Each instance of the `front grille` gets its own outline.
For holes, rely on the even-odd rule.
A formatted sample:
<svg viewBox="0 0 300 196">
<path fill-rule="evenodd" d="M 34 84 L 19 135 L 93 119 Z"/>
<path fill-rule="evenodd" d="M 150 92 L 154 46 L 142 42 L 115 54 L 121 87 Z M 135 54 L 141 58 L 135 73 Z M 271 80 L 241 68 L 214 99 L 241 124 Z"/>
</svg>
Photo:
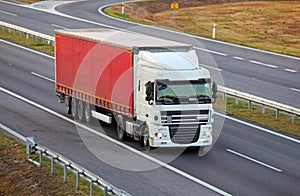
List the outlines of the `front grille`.
<svg viewBox="0 0 300 196">
<path fill-rule="evenodd" d="M 181 126 L 175 125 L 170 125 L 169 128 L 171 139 L 174 143 L 183 144 L 187 144 L 196 142 L 198 140 L 200 132 L 200 127 L 198 126 L 193 126 L 179 125 Z"/>
<path fill-rule="evenodd" d="M 163 126 L 168 126 L 171 138 L 171 139 L 174 143 L 185 144 L 193 143 L 197 141 L 199 137 L 200 133 L 200 126 L 203 124 L 208 124 L 209 110 L 191 110 L 189 111 L 162 111 L 161 114 L 161 121 Z"/>
</svg>

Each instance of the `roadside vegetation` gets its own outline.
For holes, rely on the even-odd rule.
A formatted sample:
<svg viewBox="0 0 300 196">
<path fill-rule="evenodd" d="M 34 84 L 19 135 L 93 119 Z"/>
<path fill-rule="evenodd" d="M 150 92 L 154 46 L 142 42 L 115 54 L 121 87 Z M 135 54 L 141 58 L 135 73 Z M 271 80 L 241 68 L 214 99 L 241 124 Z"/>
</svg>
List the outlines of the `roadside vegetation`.
<svg viewBox="0 0 300 196">
<path fill-rule="evenodd" d="M 216 39 L 223 41 L 246 46 L 300 57 L 300 1 L 294 0 L 289 1 L 275 0 L 264 1 L 260 0 L 255 1 L 227 0 L 178 0 L 179 7 L 176 11 L 176 30 L 182 31 L 187 33 L 209 38 L 212 38 L 213 27 L 216 23 Z M 123 15 L 121 12 L 121 5 L 116 5 L 106 9 L 106 14 L 126 20 L 170 28 L 174 28 L 174 10 L 170 10 L 170 4 L 175 1 L 168 0 L 163 1 L 153 1 L 129 2 L 125 4 L 125 11 Z"/>
<path fill-rule="evenodd" d="M 54 56 L 54 46 L 50 45 L 42 40 L 37 38 L 34 38 L 30 36 L 29 35 L 27 40 L 26 34 L 22 33 L 21 35 L 19 32 L 14 32 L 12 29 L 11 31 L 2 28 L 1 30 L 0 28 L 0 39 L 7 40 L 32 49 L 48 54 Z"/>
<path fill-rule="evenodd" d="M 79 191 L 75 189 L 76 181 L 76 176 L 72 173 L 68 171 L 67 183 L 63 183 L 63 168 L 56 164 L 54 170 L 54 175 L 51 174 L 50 170 L 51 163 L 49 159 L 45 158 L 43 160 L 43 166 L 39 167 L 27 161 L 27 156 L 25 152 L 25 145 L 22 144 L 13 139 L 12 139 L 5 135 L 0 130 L 0 195 L 90 195 L 90 183 L 81 178 Z M 94 190 L 95 195 L 103 195 L 103 191 L 96 187 Z"/>
<path fill-rule="evenodd" d="M 238 104 L 236 104 L 236 99 L 231 97 L 226 97 L 226 101 L 224 101 L 223 97 L 220 93 L 219 97 L 213 107 L 218 111 L 222 113 L 226 113 L 227 115 L 235 117 L 269 129 L 288 135 L 295 137 L 300 138 L 300 117 L 295 117 L 293 124 L 292 121 L 291 115 L 283 112 L 280 112 L 278 120 L 276 118 L 276 110 L 271 108 L 265 108 L 265 112 L 263 115 L 262 111 L 263 109 L 261 105 L 253 104 L 251 109 L 248 108 L 248 102 L 240 99 L 238 100 Z"/>
</svg>

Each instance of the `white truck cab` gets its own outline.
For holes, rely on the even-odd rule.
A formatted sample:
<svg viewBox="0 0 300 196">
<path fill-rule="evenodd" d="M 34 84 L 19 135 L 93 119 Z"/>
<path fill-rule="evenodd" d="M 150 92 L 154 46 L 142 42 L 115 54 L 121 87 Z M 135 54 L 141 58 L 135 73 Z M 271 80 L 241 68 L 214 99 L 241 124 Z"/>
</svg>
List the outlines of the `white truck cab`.
<svg viewBox="0 0 300 196">
<path fill-rule="evenodd" d="M 137 119 L 144 122 L 147 127 L 147 133 L 143 133 L 144 145 L 148 145 L 151 147 L 185 147 L 194 146 L 199 147 L 204 146 L 208 146 L 212 144 L 212 133 L 213 113 L 212 102 L 211 83 L 209 71 L 200 67 L 196 53 L 192 48 L 186 48 L 177 50 L 166 50 L 140 51 L 138 54 L 137 78 L 136 101 L 136 113 Z"/>
</svg>

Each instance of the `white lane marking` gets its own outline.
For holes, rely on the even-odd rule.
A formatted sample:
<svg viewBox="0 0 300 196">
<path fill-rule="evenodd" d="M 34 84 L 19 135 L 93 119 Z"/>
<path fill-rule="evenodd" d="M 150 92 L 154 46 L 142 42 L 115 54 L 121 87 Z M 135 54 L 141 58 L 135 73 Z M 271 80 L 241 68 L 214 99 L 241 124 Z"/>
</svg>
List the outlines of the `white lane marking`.
<svg viewBox="0 0 300 196">
<path fill-rule="evenodd" d="M 299 89 L 291 88 L 290 89 L 294 91 L 300 92 L 300 90 Z"/>
<path fill-rule="evenodd" d="M 239 60 L 244 60 L 244 58 L 236 56 L 235 56 L 232 58 Z"/>
<path fill-rule="evenodd" d="M 26 142 L 26 138 L 18 133 L 9 128 L 4 125 L 0 123 L 0 128 L 11 134 L 20 139 L 24 142 Z"/>
<path fill-rule="evenodd" d="M 261 165 L 276 171 L 278 172 L 282 172 L 282 170 L 275 167 L 274 167 L 262 162 L 250 157 L 238 152 L 234 151 L 230 149 L 227 149 L 227 151 L 231 153 L 246 159 Z"/>
<path fill-rule="evenodd" d="M 42 75 L 38 74 L 34 72 L 31 72 L 31 74 L 43 79 L 44 79 L 51 82 L 55 83 L 55 80 L 49 78 Z"/>
<path fill-rule="evenodd" d="M 120 146 L 134 153 L 155 163 L 161 166 L 182 176 L 192 181 L 216 192 L 222 195 L 232 195 L 222 190 L 203 181 L 195 177 L 165 163 L 133 148 L 110 137 L 80 123 L 66 117 L 58 113 L 28 99 L 17 94 L 2 87 L 0 87 L 0 91 L 7 94 L 12 96 L 27 103 L 47 112 L 62 119 L 66 121 L 82 128 L 107 140 Z"/>
<path fill-rule="evenodd" d="M 278 68 L 278 66 L 267 64 L 260 62 L 252 60 L 248 61 L 255 64 L 261 65 L 272 68 Z"/>
<path fill-rule="evenodd" d="M 298 72 L 296 70 L 288 69 L 284 69 L 285 71 L 294 73 Z"/>
<path fill-rule="evenodd" d="M 67 27 L 62 26 L 54 24 L 51 24 L 51 26 L 59 28 L 67 29 Z"/>
<path fill-rule="evenodd" d="M 13 16 L 18 16 L 18 15 L 13 13 L 7 12 L 0 10 L 0 13 L 2 13 Z"/>
<path fill-rule="evenodd" d="M 219 71 L 224 71 L 222 69 L 213 67 L 208 65 L 202 64 L 200 64 L 200 66 L 207 67 L 207 68 Z"/>
<path fill-rule="evenodd" d="M 210 50 L 202 48 L 197 47 L 193 47 L 196 49 L 211 53 L 223 56 L 228 56 L 228 54 L 223 53 Z"/>
<path fill-rule="evenodd" d="M 283 138 L 296 143 L 300 144 L 300 140 L 290 137 L 286 135 L 281 134 L 277 132 L 272 131 L 268 129 L 260 127 L 256 125 L 240 120 L 223 114 L 216 112 L 214 113 L 216 114 L 227 119 L 231 120 L 244 125 L 254 128 L 267 133 Z"/>
<path fill-rule="evenodd" d="M 54 57 L 44 53 L 40 52 L 37 51 L 29 48 L 27 48 L 23 46 L 21 46 L 17 44 L 10 42 L 0 39 L 0 42 L 2 42 L 16 47 L 32 52 L 40 55 L 43 56 L 53 59 L 54 59 Z"/>
</svg>

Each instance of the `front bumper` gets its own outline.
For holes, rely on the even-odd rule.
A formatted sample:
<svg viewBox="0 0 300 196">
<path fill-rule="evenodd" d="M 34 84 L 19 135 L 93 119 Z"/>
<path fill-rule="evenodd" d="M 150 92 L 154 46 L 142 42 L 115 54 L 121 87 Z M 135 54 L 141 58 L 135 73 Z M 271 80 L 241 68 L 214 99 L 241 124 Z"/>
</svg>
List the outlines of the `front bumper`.
<svg viewBox="0 0 300 196">
<path fill-rule="evenodd" d="M 190 143 L 185 143 L 183 144 L 172 141 L 169 130 L 169 127 L 165 126 L 160 126 L 150 125 L 149 128 L 150 141 L 149 142 L 151 147 L 191 147 L 208 146 L 212 145 L 213 141 L 212 132 L 212 126 L 210 125 L 202 125 L 201 128 L 198 140 L 196 142 Z M 156 136 L 161 136 L 159 137 Z"/>
</svg>

